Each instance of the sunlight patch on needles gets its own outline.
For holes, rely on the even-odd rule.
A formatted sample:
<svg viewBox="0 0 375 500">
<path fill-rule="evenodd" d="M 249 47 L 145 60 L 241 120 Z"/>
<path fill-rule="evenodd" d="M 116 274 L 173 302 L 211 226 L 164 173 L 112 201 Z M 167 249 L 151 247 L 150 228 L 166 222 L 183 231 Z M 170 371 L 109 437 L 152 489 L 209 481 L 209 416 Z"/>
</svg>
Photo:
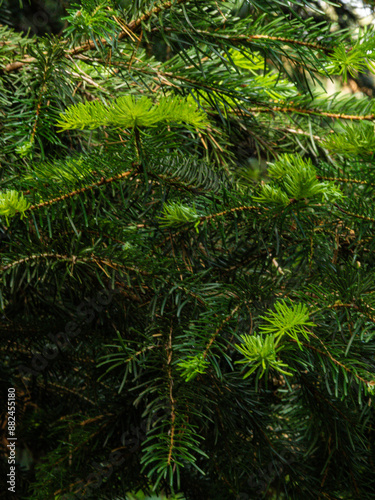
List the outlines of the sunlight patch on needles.
<svg viewBox="0 0 375 500">
<path fill-rule="evenodd" d="M 346 83 L 349 75 L 354 78 L 357 77 L 358 73 L 366 73 L 366 69 L 372 72 L 374 71 L 375 49 L 375 42 L 373 30 L 374 30 L 373 26 L 367 26 L 364 28 L 359 30 L 357 40 L 353 47 L 348 50 L 343 43 L 338 44 L 334 49 L 332 53 L 329 57 L 330 61 L 326 68 L 329 74 L 342 75 L 345 83 Z"/>
<path fill-rule="evenodd" d="M 352 124 L 344 126 L 344 131 L 340 133 L 334 133 L 325 138 L 322 144 L 324 148 L 336 153 L 349 157 L 359 155 L 367 159 L 373 158 L 375 150 L 375 130 L 373 124 L 365 123 L 361 123 L 360 127 Z"/>
<path fill-rule="evenodd" d="M 65 19 L 67 23 L 66 34 L 78 34 L 89 36 L 87 37 L 102 36 L 109 38 L 113 35 L 117 27 L 114 17 L 116 13 L 106 1 L 104 1 L 90 9 L 88 5 L 82 4 L 77 11 L 77 5 L 73 5 L 76 8 L 66 9 L 69 14 Z"/>
<path fill-rule="evenodd" d="M 257 71 L 264 69 L 265 65 L 265 60 L 263 56 L 257 51 L 251 51 L 253 52 L 246 51 L 242 48 L 237 50 L 231 48 L 228 52 L 230 57 L 237 67 L 248 70 L 254 75 L 258 75 Z"/>
<path fill-rule="evenodd" d="M 25 180 L 29 180 L 37 178 L 46 181 L 57 183 L 68 182 L 74 185 L 89 175 L 97 167 L 91 166 L 87 159 L 83 157 L 68 157 L 63 160 L 58 159 L 52 162 L 47 162 L 49 161 L 34 163 L 30 168 L 30 172 L 24 178 Z"/>
<path fill-rule="evenodd" d="M 263 56 L 258 51 L 249 52 L 243 47 L 239 50 L 232 49 L 227 52 L 235 65 L 243 71 L 248 71 L 252 77 L 248 83 L 249 87 L 253 87 L 257 89 L 258 92 L 262 91 L 269 97 L 273 99 L 280 99 L 295 95 L 297 91 L 296 86 L 291 82 L 284 78 L 280 78 L 280 74 L 267 69 L 266 62 Z M 262 70 L 262 74 L 258 73 Z"/>
<path fill-rule="evenodd" d="M 31 206 L 24 197 L 22 192 L 18 192 L 15 190 L 9 190 L 0 193 L 0 216 L 4 216 L 8 225 L 8 218 L 13 217 L 16 213 L 20 213 L 22 219 L 25 211 Z"/>
<path fill-rule="evenodd" d="M 68 108 L 65 113 L 60 114 L 60 120 L 56 125 L 62 129 L 59 131 L 74 129 L 92 129 L 106 125 L 124 128 L 147 127 L 153 127 L 160 123 L 175 124 L 179 124 L 184 123 L 195 128 L 205 128 L 209 123 L 205 113 L 200 109 L 198 109 L 196 104 L 192 97 L 183 99 L 168 97 L 162 97 L 156 105 L 148 97 L 143 97 L 136 99 L 132 96 L 127 95 L 120 97 L 110 104 L 105 104 L 99 101 L 95 101 L 77 104 Z"/>
</svg>

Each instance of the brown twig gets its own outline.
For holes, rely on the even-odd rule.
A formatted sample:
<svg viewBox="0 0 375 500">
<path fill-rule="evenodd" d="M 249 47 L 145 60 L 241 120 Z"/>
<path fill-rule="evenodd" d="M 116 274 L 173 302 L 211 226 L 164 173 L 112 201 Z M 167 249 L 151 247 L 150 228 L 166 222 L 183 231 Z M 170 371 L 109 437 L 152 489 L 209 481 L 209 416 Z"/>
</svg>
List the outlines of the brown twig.
<svg viewBox="0 0 375 500">
<path fill-rule="evenodd" d="M 127 177 L 133 173 L 132 171 L 127 171 L 110 178 L 106 179 L 103 176 L 100 181 L 63 195 L 59 197 L 44 202 L 38 203 L 40 204 L 30 206 L 28 209 L 29 211 L 41 208 L 45 206 L 48 206 L 65 199 L 70 198 L 77 195 L 93 189 L 95 188 L 121 179 Z"/>
</svg>

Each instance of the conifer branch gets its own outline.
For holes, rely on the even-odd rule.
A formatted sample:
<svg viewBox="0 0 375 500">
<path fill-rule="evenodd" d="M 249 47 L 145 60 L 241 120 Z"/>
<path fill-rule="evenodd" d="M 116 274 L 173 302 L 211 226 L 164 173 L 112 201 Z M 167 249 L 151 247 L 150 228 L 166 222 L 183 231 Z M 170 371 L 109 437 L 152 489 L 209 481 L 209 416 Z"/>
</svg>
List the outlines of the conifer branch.
<svg viewBox="0 0 375 500">
<path fill-rule="evenodd" d="M 200 221 L 199 224 L 200 224 L 208 220 L 219 217 L 238 212 L 247 211 L 252 211 L 256 210 L 260 213 L 264 210 L 269 210 L 266 208 L 264 209 L 263 207 L 255 206 L 240 206 L 242 207 L 237 207 L 217 213 L 205 216 L 200 217 Z"/>
<path fill-rule="evenodd" d="M 353 421 L 348 418 L 339 408 L 330 401 L 319 391 L 317 387 L 311 384 L 306 380 L 306 382 L 312 390 L 318 397 L 318 399 L 322 400 L 330 406 L 347 421 L 353 424 Z M 303 378 L 307 377 L 299 370 L 300 373 Z M 332 498 L 330 497 L 326 496 L 328 497 L 326 498 Z"/>
<path fill-rule="evenodd" d="M 57 259 L 62 261 L 71 262 L 74 264 L 79 263 L 84 263 L 93 262 L 97 264 L 97 265 L 101 264 L 105 265 L 114 269 L 125 269 L 125 270 L 148 276 L 151 274 L 141 269 L 136 268 L 127 266 L 107 259 L 103 259 L 95 256 L 87 257 L 79 257 L 75 255 L 70 256 L 61 254 L 49 253 L 44 253 L 42 254 L 35 254 L 15 261 L 9 264 L 0 267 L 0 271 L 5 271 L 12 268 L 22 264 L 33 260 L 44 259 Z"/>
<path fill-rule="evenodd" d="M 277 130 L 284 131 L 299 135 L 303 135 L 308 137 L 312 137 L 314 140 L 319 141 L 323 141 L 322 137 L 318 136 L 302 130 L 300 129 L 294 129 L 286 127 L 284 128 L 273 127 Z"/>
<path fill-rule="evenodd" d="M 327 348 L 321 340 L 320 338 L 313 334 L 311 335 L 320 341 L 319 342 L 323 345 L 325 351 L 323 351 L 312 345 L 304 342 L 301 342 L 301 344 L 309 349 L 313 350 L 324 356 L 329 358 L 332 362 L 346 371 L 358 379 L 358 380 L 367 385 L 371 382 L 366 380 L 365 379 L 356 373 L 345 365 L 334 358 L 328 350 Z M 298 342 L 295 340 L 290 338 L 289 340 L 292 342 Z"/>
<path fill-rule="evenodd" d="M 169 467 L 172 461 L 172 456 L 174 447 L 175 425 L 176 416 L 175 405 L 176 401 L 173 395 L 173 387 L 172 364 L 172 357 L 173 353 L 172 340 L 172 336 L 173 328 L 171 323 L 169 332 L 168 341 L 166 348 L 167 354 L 167 373 L 168 377 L 169 397 L 171 417 L 170 439 L 167 462 L 167 464 Z"/>
<path fill-rule="evenodd" d="M 350 178 L 344 178 L 330 177 L 322 176 L 318 175 L 317 178 L 321 180 L 324 180 L 336 182 L 350 183 L 364 185 L 375 186 L 375 183 L 371 183 L 363 180 L 354 179 Z"/>
<path fill-rule="evenodd" d="M 207 344 L 205 349 L 203 353 L 203 359 L 206 359 L 207 356 L 209 351 L 217 336 L 221 331 L 224 327 L 232 318 L 236 313 L 241 306 L 243 304 L 238 304 L 230 313 L 220 324 L 211 337 L 208 343 Z"/>
<path fill-rule="evenodd" d="M 65 261 L 73 262 L 77 262 L 77 257 L 75 256 L 70 257 L 66 255 L 49 253 L 45 253 L 43 254 L 37 254 L 26 257 L 13 262 L 4 266 L 0 266 L 0 271 L 5 271 L 9 269 L 30 261 L 38 259 L 45 259 L 49 258 L 54 259 L 59 259 Z"/>
<path fill-rule="evenodd" d="M 371 222 L 375 222 L 375 219 L 373 218 L 357 214 L 350 212 L 342 208 L 336 203 L 334 203 L 334 207 L 335 206 L 343 213 L 352 217 L 364 220 Z"/>
<path fill-rule="evenodd" d="M 43 96 L 46 90 L 46 80 L 47 66 L 45 69 L 44 77 L 44 81 L 43 81 L 39 91 L 35 113 L 36 116 L 35 119 L 30 138 L 30 142 L 34 142 L 35 136 L 37 129 L 38 122 L 41 109 Z"/>
<path fill-rule="evenodd" d="M 142 354 L 148 351 L 156 348 L 160 346 L 154 345 L 150 345 L 152 346 L 147 346 L 138 351 L 128 358 L 123 362 L 128 363 L 132 361 L 137 357 Z"/>
<path fill-rule="evenodd" d="M 299 108 L 276 106 L 266 108 L 258 106 L 259 107 L 247 108 L 246 107 L 246 111 L 253 114 L 260 113 L 271 113 L 275 112 L 288 113 L 293 113 L 305 115 L 319 116 L 338 119 L 347 120 L 359 121 L 366 120 L 371 121 L 375 120 L 375 114 L 361 115 L 355 115 L 339 113 L 333 113 L 324 111 Z M 243 112 L 235 111 L 236 114 L 243 115 Z"/>
<path fill-rule="evenodd" d="M 50 386 L 51 387 L 61 391 L 70 393 L 79 398 L 82 399 L 87 402 L 94 406 L 95 406 L 96 403 L 92 400 L 81 394 L 75 389 L 70 388 L 62 385 L 51 382 L 49 383 L 48 390 Z"/>
<path fill-rule="evenodd" d="M 213 37 L 220 40 L 220 39 L 228 41 L 232 43 L 255 40 L 262 40 L 260 39 L 276 41 L 288 44 L 293 45 L 301 46 L 324 52 L 324 53 L 328 54 L 332 53 L 333 49 L 322 45 L 310 42 L 305 42 L 300 40 L 287 38 L 276 36 L 262 35 L 258 34 L 252 35 L 245 35 L 229 36 L 209 31 L 199 30 L 195 30 L 199 33 Z"/>
<path fill-rule="evenodd" d="M 35 210 L 64 200 L 78 195 L 91 190 L 97 187 L 108 184 L 127 177 L 135 173 L 132 171 L 127 171 L 107 179 L 102 176 L 101 180 L 88 186 L 73 191 L 65 194 L 61 196 L 48 201 L 39 203 L 40 204 L 30 206 L 27 210 Z"/>
<path fill-rule="evenodd" d="M 175 2 L 171 1 L 167 1 L 145 13 L 137 19 L 123 26 L 123 31 L 120 32 L 118 36 L 118 40 L 128 37 L 132 38 L 140 29 L 143 23 L 147 22 L 152 16 L 157 15 L 164 11 L 169 9 L 175 5 L 185 3 L 189 0 L 175 0 Z M 96 43 L 92 40 L 90 40 L 79 46 L 69 50 L 65 53 L 65 57 L 73 57 L 97 48 Z M 36 58 L 25 55 L 22 61 L 17 61 L 8 64 L 3 68 L 5 72 L 9 73 L 20 69 L 26 65 L 35 62 Z M 103 37 L 100 41 L 102 46 L 108 45 L 109 41 Z"/>
<path fill-rule="evenodd" d="M 111 0 L 88 0 L 70 8 L 60 37 L 23 36 L 0 24 L 0 51 L 3 55 L 0 96 L 2 111 L 0 217 L 9 228 L 0 227 L 0 311 L 6 386 L 20 388 L 38 411 L 20 412 L 19 434 L 31 451 L 43 452 L 43 461 L 36 463 L 30 484 L 18 483 L 19 495 L 40 500 L 61 495 L 111 497 L 137 493 L 131 486 L 193 498 L 236 497 L 243 490 L 252 498 L 269 497 L 371 497 L 375 473 L 366 457 L 374 455 L 370 402 L 375 393 L 374 353 L 375 295 L 373 176 L 375 107 L 363 95 L 322 94 L 328 74 L 344 81 L 375 70 L 375 28 L 333 30 L 323 11 L 319 20 L 308 15 L 316 0 L 296 11 L 297 1 L 251 2 L 249 7 L 211 0 L 137 0 L 122 7 Z M 276 474 L 265 471 L 271 462 L 285 464 Z M 46 429 L 60 438 L 50 447 Z M 239 362 L 247 365 L 246 374 L 232 369 Z M 46 385 L 41 391 L 28 390 L 34 383 Z M 108 474 L 121 462 L 121 474 Z M 227 459 L 235 447 L 237 461 Z M 72 335 L 74 348 L 64 348 Z M 99 486 L 92 478 L 106 476 Z M 317 332 L 310 317 L 319 319 Z M 111 455 L 121 449 L 119 461 Z M 6 10 L 13 0 L 4 0 Z"/>
</svg>

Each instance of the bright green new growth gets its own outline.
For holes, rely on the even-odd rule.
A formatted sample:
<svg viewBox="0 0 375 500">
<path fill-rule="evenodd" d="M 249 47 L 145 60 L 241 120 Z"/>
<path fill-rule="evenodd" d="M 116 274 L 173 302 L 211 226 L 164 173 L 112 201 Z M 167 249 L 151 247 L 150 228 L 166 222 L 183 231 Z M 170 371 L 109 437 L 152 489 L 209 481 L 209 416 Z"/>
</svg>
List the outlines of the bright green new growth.
<svg viewBox="0 0 375 500">
<path fill-rule="evenodd" d="M 277 206 L 285 207 L 291 202 L 287 194 L 278 188 L 270 184 L 264 184 L 261 189 L 261 193 L 259 197 L 255 197 L 255 200 L 264 203 L 268 203 Z"/>
<path fill-rule="evenodd" d="M 186 383 L 193 379 L 199 374 L 203 374 L 208 366 L 209 366 L 209 362 L 205 360 L 204 356 L 202 353 L 195 356 L 188 356 L 186 360 L 182 361 L 177 364 L 178 368 L 181 372 L 181 377 L 185 379 Z"/>
<path fill-rule="evenodd" d="M 276 344 L 277 346 L 284 335 L 287 335 L 296 341 L 301 349 L 302 349 L 298 335 L 302 334 L 307 340 L 309 336 L 309 332 L 305 328 L 309 326 L 315 326 L 315 323 L 309 321 L 309 315 L 307 307 L 305 304 L 294 304 L 288 305 L 283 299 L 275 304 L 275 311 L 268 312 L 266 316 L 260 317 L 269 324 L 259 326 L 259 328 L 262 334 L 270 335 L 274 335 L 277 340 Z"/>
<path fill-rule="evenodd" d="M 341 191 L 331 182 L 319 182 L 316 171 L 310 159 L 305 160 L 299 155 L 283 154 L 276 163 L 269 165 L 268 174 L 270 178 L 275 180 L 275 183 L 262 185 L 260 195 L 254 198 L 258 202 L 276 205 L 287 206 L 291 201 L 308 200 L 328 201 L 333 202 L 343 197 Z"/>
<path fill-rule="evenodd" d="M 250 376 L 253 372 L 259 368 L 261 368 L 259 378 L 261 378 L 265 372 L 272 368 L 285 375 L 293 375 L 283 369 L 289 365 L 287 365 L 276 359 L 278 349 L 275 342 L 275 335 L 265 336 L 267 337 L 246 335 L 240 335 L 244 342 L 242 345 L 236 345 L 237 350 L 244 355 L 244 359 L 235 362 L 239 364 L 247 364 L 251 366 L 248 372 L 244 375 L 244 379 Z"/>
<path fill-rule="evenodd" d="M 190 207 L 186 206 L 173 202 L 170 203 L 165 205 L 164 204 L 162 216 L 158 217 L 160 221 L 160 225 L 163 227 L 167 227 L 172 226 L 176 227 L 188 223 L 198 222 L 200 218 L 196 211 L 195 207 Z"/>
<path fill-rule="evenodd" d="M 269 311 L 266 316 L 261 317 L 266 323 L 259 327 L 261 335 L 241 335 L 244 345 L 236 345 L 236 348 L 244 355 L 244 359 L 235 363 L 245 363 L 251 365 L 250 370 L 245 374 L 244 378 L 246 378 L 259 368 L 262 368 L 258 378 L 261 378 L 268 369 L 272 368 L 283 374 L 293 375 L 283 369 L 289 366 L 276 359 L 277 354 L 283 347 L 278 345 L 286 334 L 290 337 L 302 348 L 298 335 L 301 334 L 308 340 L 309 333 L 306 329 L 307 326 L 316 326 L 313 322 L 308 321 L 309 317 L 307 306 L 304 304 L 293 304 L 289 305 L 283 300 L 275 303 L 275 311 Z"/>
<path fill-rule="evenodd" d="M 182 99 L 167 97 L 162 97 L 156 105 L 148 97 L 142 97 L 137 100 L 132 96 L 127 95 L 116 99 L 112 104 L 107 104 L 97 101 L 82 103 L 69 107 L 65 113 L 60 115 L 61 118 L 57 125 L 61 130 L 80 129 L 94 129 L 105 125 L 124 128 L 147 127 L 153 127 L 160 123 L 173 124 L 179 124 L 184 123 L 195 128 L 203 128 L 208 125 L 208 121 L 204 112 L 198 108 L 195 102 L 192 98 Z"/>
<path fill-rule="evenodd" d="M 8 218 L 13 216 L 17 213 L 21 213 L 21 218 L 23 218 L 25 211 L 31 206 L 26 200 L 23 195 L 23 193 L 20 193 L 15 190 L 9 190 L 4 192 L 0 193 L 0 215 L 5 217 L 7 224 L 9 223 Z"/>
</svg>

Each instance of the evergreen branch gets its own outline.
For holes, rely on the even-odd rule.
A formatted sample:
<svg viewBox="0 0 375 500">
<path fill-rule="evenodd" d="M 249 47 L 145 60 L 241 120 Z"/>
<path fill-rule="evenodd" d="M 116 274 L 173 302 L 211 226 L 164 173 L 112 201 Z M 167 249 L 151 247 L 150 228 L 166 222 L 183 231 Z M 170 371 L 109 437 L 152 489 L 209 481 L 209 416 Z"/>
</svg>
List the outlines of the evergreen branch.
<svg viewBox="0 0 375 500">
<path fill-rule="evenodd" d="M 77 397 L 81 398 L 94 406 L 96 405 L 96 403 L 90 399 L 81 394 L 80 394 L 74 389 L 51 382 L 50 381 L 47 387 L 47 391 L 51 387 L 49 386 L 54 387 L 62 391 L 68 392 L 75 395 Z"/>
<path fill-rule="evenodd" d="M 366 96 L 321 93 L 329 73 L 344 79 L 375 68 L 375 28 L 346 29 L 342 9 L 333 5 L 340 29 L 310 0 L 301 8 L 300 0 L 220 2 L 213 0 L 138 0 L 134 1 L 88 0 L 70 6 L 60 38 L 33 36 L 26 39 L 0 24 L 0 53 L 4 58 L 0 85 L 2 178 L 0 182 L 0 217 L 13 219 L 10 228 L 0 227 L 0 302 L 4 385 L 22 389 L 17 398 L 31 397 L 35 412 L 20 410 L 20 433 L 35 457 L 44 454 L 29 482 L 18 485 L 19 495 L 41 499 L 62 496 L 110 498 L 151 492 L 198 498 L 233 498 L 245 490 L 251 498 L 272 497 L 370 498 L 375 477 L 371 398 L 375 395 L 374 354 L 375 323 L 374 206 L 375 177 L 373 173 L 375 106 Z M 188 99 L 206 117 L 203 133 L 192 123 L 189 108 L 171 109 L 169 103 Z M 44 369 L 47 395 L 29 388 Z M 233 368 L 239 358 L 236 349 L 245 356 L 251 378 Z M 64 348 L 70 337 L 83 331 L 76 353 Z M 50 337 L 67 360 L 51 361 Z M 13 0 L 6 0 L 0 16 L 7 23 Z M 117 294 L 114 301 L 97 290 L 99 283 Z M 318 319 L 319 331 L 308 332 L 309 317 Z M 106 345 L 114 331 L 122 341 L 122 345 Z M 121 450 L 119 459 L 102 457 L 105 452 Z M 56 130 L 59 112 L 65 110 L 65 117 Z M 75 133 L 55 134 L 76 125 Z M 121 473 L 109 473 L 122 462 Z M 271 462 L 278 472 L 265 471 Z M 235 449 L 237 459 L 227 459 Z M 97 365 L 97 354 L 106 362 Z"/>
<path fill-rule="evenodd" d="M 172 364 L 172 356 L 173 352 L 172 341 L 172 333 L 173 329 L 171 324 L 170 331 L 169 329 L 168 343 L 166 347 L 167 355 L 167 369 L 169 392 L 169 397 L 171 412 L 171 420 L 170 439 L 169 448 L 168 452 L 167 465 L 170 466 L 172 460 L 172 456 L 174 447 L 175 425 L 176 414 L 175 409 L 175 404 L 176 402 L 173 395 L 173 387 Z"/>
<path fill-rule="evenodd" d="M 100 415 L 99 415 L 93 418 L 90 418 L 86 420 L 79 423 L 80 426 L 85 426 L 92 423 L 109 416 L 109 417 L 113 417 L 115 415 L 112 413 L 108 413 Z M 69 418 L 67 417 L 63 417 L 62 421 L 64 418 Z"/>
<path fill-rule="evenodd" d="M 207 356 L 209 351 L 217 336 L 221 331 L 224 327 L 232 318 L 238 310 L 242 304 L 238 304 L 230 313 L 221 323 L 215 331 L 207 344 L 205 349 L 203 353 L 203 358 L 204 360 Z"/>
<path fill-rule="evenodd" d="M 273 127 L 277 130 L 284 131 L 299 135 L 303 135 L 308 137 L 312 137 L 315 140 L 319 141 L 323 141 L 323 138 L 319 136 L 311 134 L 308 132 L 304 131 L 300 129 L 295 130 L 297 129 L 288 128 L 288 127 L 283 128 Z"/>
<path fill-rule="evenodd" d="M 375 222 L 375 219 L 373 218 L 357 214 L 350 212 L 342 208 L 336 203 L 334 203 L 334 207 L 335 205 L 341 212 L 345 214 L 353 217 L 371 222 Z"/>
<path fill-rule="evenodd" d="M 181 234 L 191 229 L 191 224 L 194 224 L 194 227 L 197 228 L 197 226 L 202 224 L 206 221 L 212 219 L 234 213 L 249 210 L 249 211 L 256 210 L 260 213 L 262 213 L 262 210 L 269 210 L 265 207 L 249 206 L 241 206 L 217 213 L 204 216 L 197 217 L 195 210 L 191 215 L 191 220 L 187 219 L 179 221 L 179 225 L 183 222 L 188 224 L 187 226 L 181 229 L 177 233 L 173 233 L 175 238 Z M 177 208 L 189 210 L 189 207 L 182 207 L 177 204 Z M 173 220 L 174 224 L 177 228 L 177 216 L 174 221 Z M 172 224 L 168 224 L 167 219 L 164 225 L 168 227 Z M 157 246 L 161 247 L 165 240 Z M 199 218 L 198 222 L 194 221 Z"/>
<path fill-rule="evenodd" d="M 140 28 L 142 24 L 148 21 L 152 16 L 160 14 L 162 12 L 167 10 L 176 5 L 182 4 L 187 2 L 190 0 L 176 0 L 174 1 L 167 1 L 158 6 L 155 7 L 148 12 L 144 14 L 136 20 L 131 22 L 126 28 L 132 31 L 135 31 Z M 122 38 L 126 36 L 125 32 Z"/>
<path fill-rule="evenodd" d="M 334 304 L 325 306 L 325 308 L 332 309 L 341 308 L 354 309 L 358 312 L 363 314 L 363 315 L 369 319 L 374 323 L 375 323 L 375 316 L 371 314 L 366 311 L 361 310 L 359 306 L 356 304 L 349 303 L 347 304 L 342 303 L 338 301 Z M 372 309 L 365 302 L 364 304 L 367 308 Z"/>
<path fill-rule="evenodd" d="M 63 462 L 67 459 L 70 459 L 70 457 L 87 443 L 94 437 L 100 434 L 101 430 L 109 425 L 108 422 L 104 422 L 99 428 L 99 429 L 94 432 L 82 441 L 73 449 L 69 449 L 68 454 L 57 460 L 55 463 L 57 465 L 62 462 Z"/>
<path fill-rule="evenodd" d="M 349 120 L 367 120 L 371 121 L 375 120 L 375 114 L 363 115 L 354 115 L 339 113 L 334 113 L 316 110 L 312 110 L 308 109 L 276 106 L 267 108 L 257 106 L 259 107 L 247 108 L 246 107 L 246 111 L 250 113 L 271 113 L 275 112 L 290 113 L 295 113 L 304 115 L 308 115 L 319 116 L 338 119 Z M 235 111 L 236 114 L 243 115 L 243 112 Z"/>
<path fill-rule="evenodd" d="M 142 354 L 157 347 L 160 347 L 157 345 L 150 345 L 152 346 L 147 346 L 136 352 L 132 355 L 126 359 L 125 358 L 124 363 L 128 363 L 132 361 L 137 357 Z"/>
<path fill-rule="evenodd" d="M 157 15 L 166 10 L 171 8 L 174 5 L 178 5 L 186 2 L 189 0 L 176 0 L 176 2 L 170 1 L 165 2 L 159 6 L 153 8 L 149 11 L 145 13 L 137 19 L 124 26 L 122 31 L 118 34 L 118 40 L 128 37 L 132 38 L 135 33 L 139 31 L 143 23 L 147 22 L 152 16 Z M 83 53 L 97 48 L 97 41 L 90 40 L 79 46 L 69 50 L 65 53 L 65 57 L 70 57 L 79 55 Z M 5 72 L 9 73 L 19 69 L 30 63 L 35 62 L 36 58 L 25 55 L 22 61 L 16 61 L 7 65 L 3 68 Z M 100 39 L 100 44 L 103 46 L 109 45 L 109 41 L 104 38 Z"/>
<path fill-rule="evenodd" d="M 212 36 L 220 40 L 220 39 L 225 40 L 231 42 L 235 42 L 248 41 L 262 39 L 276 41 L 293 45 L 301 46 L 310 48 L 316 50 L 322 51 L 328 54 L 332 53 L 333 49 L 314 43 L 301 41 L 299 40 L 281 37 L 276 36 L 260 35 L 246 35 L 228 36 L 213 32 L 200 30 L 195 30 L 199 33 L 206 35 Z"/>
<path fill-rule="evenodd" d="M 48 206 L 80 194 L 93 189 L 113 182 L 125 178 L 134 173 L 131 171 L 127 171 L 107 179 L 106 180 L 103 176 L 100 181 L 63 195 L 48 201 L 39 203 L 40 204 L 30 206 L 27 210 L 33 210 Z M 132 166 L 136 166 L 134 163 Z"/>
<path fill-rule="evenodd" d="M 33 143 L 35 138 L 35 134 L 36 134 L 39 117 L 42 105 L 42 101 L 44 94 L 47 89 L 47 82 L 46 84 L 48 69 L 47 63 L 46 61 L 45 70 L 43 76 L 43 80 L 40 87 L 37 102 L 35 113 L 35 119 L 30 138 L 30 142 Z"/>
<path fill-rule="evenodd" d="M 0 271 L 5 271 L 12 268 L 17 266 L 23 263 L 42 258 L 53 258 L 60 259 L 66 261 L 73 262 L 73 263 L 77 262 L 77 256 L 70 257 L 66 255 L 47 253 L 43 253 L 45 254 L 37 254 L 26 257 L 13 262 L 4 266 L 0 267 Z"/>
<path fill-rule="evenodd" d="M 73 264 L 80 263 L 94 262 L 96 264 L 100 267 L 99 264 L 105 265 L 114 269 L 123 269 L 147 276 L 151 275 L 146 271 L 132 267 L 126 266 L 122 264 L 106 259 L 102 259 L 98 257 L 94 256 L 88 257 L 79 257 L 75 255 L 71 256 L 59 254 L 49 253 L 44 253 L 42 254 L 35 254 L 18 260 L 4 266 L 0 266 L 0 271 L 5 271 L 12 268 L 17 266 L 23 263 L 42 258 L 43 259 L 60 259 L 61 261 L 72 262 Z"/>
<path fill-rule="evenodd" d="M 337 182 L 350 183 L 358 184 L 363 185 L 375 186 L 375 183 L 371 183 L 366 181 L 356 179 L 346 178 L 327 177 L 318 175 L 317 178 L 321 180 L 325 180 Z"/>
<path fill-rule="evenodd" d="M 319 399 L 323 400 L 324 402 L 328 404 L 338 413 L 346 420 L 351 424 L 355 423 L 350 419 L 338 408 L 322 394 L 320 393 L 318 389 L 315 385 L 311 384 L 306 380 L 305 381 L 305 382 Z M 299 372 L 303 378 L 306 378 L 306 375 L 299 370 Z"/>
<path fill-rule="evenodd" d="M 21 68 L 30 63 L 35 62 L 36 58 L 25 55 L 22 61 L 16 61 L 12 63 L 7 64 L 3 69 L 4 71 L 9 73 L 15 71 L 16 71 Z"/>
<path fill-rule="evenodd" d="M 208 122 L 204 112 L 198 108 L 196 102 L 190 97 L 183 99 L 175 99 L 169 96 L 163 97 L 155 104 L 148 98 L 143 96 L 137 100 L 129 94 L 118 98 L 109 104 L 104 104 L 99 101 L 92 101 L 71 106 L 61 115 L 57 125 L 61 130 L 82 129 L 86 128 L 91 129 L 106 125 L 115 127 L 130 128 L 135 129 L 135 137 L 138 156 L 141 151 L 140 137 L 138 128 L 145 127 L 153 127 L 160 123 L 171 124 L 179 124 L 184 123 L 198 129 L 206 127 Z"/>
<path fill-rule="evenodd" d="M 175 2 L 171 1 L 167 1 L 145 13 L 137 19 L 129 23 L 118 36 L 118 40 L 134 35 L 141 27 L 143 23 L 147 22 L 152 16 L 157 15 L 175 5 L 187 2 L 189 0 L 176 0 Z M 96 47 L 95 42 L 91 40 L 75 48 L 70 50 L 68 53 L 73 56 L 90 50 L 94 50 Z M 107 45 L 108 41 L 105 39 L 101 39 L 100 41 L 102 45 Z"/>
<path fill-rule="evenodd" d="M 294 39 L 280 37 L 264 35 L 250 35 L 247 40 L 258 39 L 265 39 L 269 40 L 278 41 L 289 44 L 294 45 L 302 46 L 314 49 L 315 50 L 319 50 L 329 54 L 334 50 L 316 43 L 306 42 Z M 242 37 L 238 37 L 238 39 L 246 38 L 246 36 Z"/>
<path fill-rule="evenodd" d="M 142 74 L 149 75 L 161 86 L 165 85 L 169 87 L 174 85 L 167 79 L 176 80 L 190 84 L 195 88 L 199 88 L 205 90 L 222 94 L 231 94 L 234 92 L 224 86 L 220 87 L 209 85 L 204 79 L 198 80 L 179 74 L 176 72 L 161 71 L 160 69 L 151 69 L 136 67 L 138 68 L 132 68 Z M 130 67 L 130 63 L 126 63 L 118 61 L 113 61 L 111 64 L 115 66 L 124 67 L 128 69 Z"/>
<path fill-rule="evenodd" d="M 315 333 L 310 332 L 312 336 L 318 340 L 323 346 L 325 350 L 325 352 L 309 344 L 302 342 L 302 345 L 306 346 L 306 347 L 319 353 L 325 356 L 328 356 L 331 361 L 338 366 L 339 366 L 347 372 L 354 376 L 359 380 L 365 384 L 368 385 L 370 384 L 370 381 L 368 381 L 363 378 L 355 372 L 353 371 L 345 365 L 334 358 L 320 338 L 314 334 Z M 291 341 L 298 343 L 298 341 L 294 339 L 287 339 Z"/>
<path fill-rule="evenodd" d="M 96 235 L 101 238 L 102 237 L 109 239 L 120 244 L 124 245 L 126 242 L 122 240 L 120 240 L 109 234 L 102 232 L 91 230 L 83 229 L 83 232 L 88 234 L 92 234 Z M 58 233 L 61 235 L 61 236 L 67 234 L 71 235 L 75 233 L 72 229 L 71 231 L 66 231 Z M 143 224 L 136 226 L 139 227 L 144 227 L 144 224 Z"/>
<path fill-rule="evenodd" d="M 226 215 L 244 211 L 250 211 L 257 210 L 260 214 L 264 209 L 263 207 L 253 206 L 242 206 L 240 207 L 236 207 L 228 210 L 213 214 L 205 216 L 200 217 L 200 221 L 199 224 L 211 219 Z"/>
</svg>

